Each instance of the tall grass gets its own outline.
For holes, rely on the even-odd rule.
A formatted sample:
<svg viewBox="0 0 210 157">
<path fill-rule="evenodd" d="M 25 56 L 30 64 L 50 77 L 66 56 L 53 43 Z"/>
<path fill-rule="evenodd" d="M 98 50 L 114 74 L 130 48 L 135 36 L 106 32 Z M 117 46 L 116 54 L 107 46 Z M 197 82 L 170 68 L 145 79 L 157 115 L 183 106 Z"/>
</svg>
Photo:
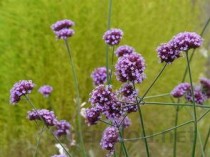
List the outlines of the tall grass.
<svg viewBox="0 0 210 157">
<path fill-rule="evenodd" d="M 31 156 L 35 148 L 36 140 L 34 133 L 36 129 L 26 118 L 26 111 L 30 109 L 24 101 L 16 106 L 9 106 L 9 90 L 16 81 L 22 79 L 31 79 L 37 83 L 37 88 L 46 83 L 54 86 L 54 90 L 51 100 L 57 115 L 61 118 L 69 120 L 73 124 L 75 124 L 74 90 L 73 85 L 68 79 L 72 77 L 69 71 L 69 66 L 64 47 L 62 41 L 56 41 L 53 34 L 50 29 L 50 25 L 59 19 L 68 18 L 76 22 L 75 35 L 70 41 L 73 55 L 76 67 L 78 73 L 82 100 L 87 102 L 88 95 L 92 88 L 90 74 L 95 67 L 105 65 L 105 61 L 104 57 L 105 47 L 102 39 L 102 34 L 107 28 L 107 11 L 108 2 L 104 0 L 100 1 L 94 0 L 89 1 L 75 0 L 56 0 L 52 1 L 42 0 L 32 1 L 22 0 L 18 1 L 12 0 L 5 0 L 0 3 L 0 46 L 1 50 L 0 57 L 0 61 L 1 65 L 0 70 L 1 75 L 0 80 L 0 127 L 1 131 L 0 138 L 0 156 Z M 157 71 L 161 69 L 161 65 L 158 64 L 155 49 L 160 42 L 168 41 L 173 35 L 181 31 L 195 31 L 200 32 L 204 19 L 198 20 L 198 17 L 202 17 L 199 12 L 201 2 L 194 4 L 189 0 L 165 1 L 148 0 L 132 1 L 113 1 L 112 18 L 111 27 L 117 27 L 122 29 L 126 35 L 121 44 L 129 44 L 144 56 L 147 64 L 146 74 L 148 78 L 154 78 Z M 153 108 L 147 107 L 144 108 L 146 127 L 147 132 L 154 132 L 173 125 L 174 118 L 169 111 L 171 108 L 155 106 Z M 166 69 L 164 77 L 160 78 L 159 82 L 149 94 L 166 93 L 170 91 L 177 82 L 181 79 L 180 70 L 185 68 L 184 57 Z M 164 155 L 171 156 L 173 147 L 172 142 L 164 142 L 159 139 L 159 142 L 150 142 L 151 152 L 155 152 L 159 156 L 163 155 L 161 150 L 164 150 Z M 46 135 L 43 135 L 39 152 L 39 156 L 44 152 L 45 156 L 50 156 L 56 151 L 53 147 L 53 140 Z M 203 58 L 198 52 L 194 55 L 197 59 L 192 63 L 193 73 L 193 78 L 197 78 L 199 73 L 202 73 L 203 69 L 197 66 L 203 67 Z M 140 141 L 128 146 L 129 154 L 134 154 L 141 152 L 143 157 L 146 153 L 142 143 Z M 30 98 L 41 108 L 48 108 L 48 102 L 33 90 L 33 96 Z M 94 141 L 95 143 L 86 143 L 87 150 L 93 150 L 96 155 L 101 153 L 98 145 L 98 141 Z M 177 147 L 184 151 L 176 153 L 181 156 L 189 155 L 189 151 L 183 148 L 191 148 L 185 143 L 178 143 Z M 140 92 L 143 93 L 147 87 L 146 84 L 150 84 L 153 79 L 148 79 L 140 86 Z M 180 111 L 180 116 L 183 122 L 190 118 L 184 111 Z M 131 130 L 135 130 L 138 122 L 134 121 Z M 91 131 L 101 128 L 95 128 L 87 128 Z M 165 86 L 166 80 L 170 85 Z M 186 131 L 189 127 L 181 129 Z M 203 124 L 200 128 L 206 128 Z"/>
</svg>

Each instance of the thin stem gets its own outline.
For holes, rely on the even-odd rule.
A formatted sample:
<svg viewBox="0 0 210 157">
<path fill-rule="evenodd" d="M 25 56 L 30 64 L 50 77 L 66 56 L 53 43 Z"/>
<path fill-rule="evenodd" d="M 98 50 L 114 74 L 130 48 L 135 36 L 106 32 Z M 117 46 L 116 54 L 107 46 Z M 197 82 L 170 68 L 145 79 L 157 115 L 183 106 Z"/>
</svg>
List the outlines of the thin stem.
<svg viewBox="0 0 210 157">
<path fill-rule="evenodd" d="M 80 99 L 79 86 L 77 76 L 75 70 L 75 68 L 71 53 L 70 48 L 70 47 L 67 40 L 64 40 L 67 50 L 68 55 L 70 60 L 71 69 L 73 76 L 74 86 L 76 93 L 76 101 L 77 117 L 76 119 L 77 123 L 78 131 L 77 138 L 79 138 L 81 149 L 82 147 L 83 156 L 85 157 L 86 155 L 86 153 L 83 139 L 82 128 L 81 124 L 80 109 Z"/>
<path fill-rule="evenodd" d="M 120 130 L 119 128 L 119 130 L 120 142 L 123 149 L 123 151 L 126 157 L 129 157 L 127 151 L 126 147 L 125 146 L 122 134 Z"/>
<path fill-rule="evenodd" d="M 140 124 L 142 128 L 143 137 L 146 137 L 146 134 L 144 124 L 143 117 L 140 105 L 139 104 L 137 97 L 136 100 L 139 116 Z M 146 148 L 147 156 L 148 157 L 150 156 L 150 154 L 147 140 L 148 139 L 144 138 L 144 143 Z M 135 91 L 135 85 L 133 81 L 133 86 Z"/>
<path fill-rule="evenodd" d="M 170 93 L 164 93 L 166 94 L 161 94 L 157 95 L 144 97 L 144 101 L 145 99 L 154 98 L 161 97 L 170 95 Z"/>
<path fill-rule="evenodd" d="M 167 62 L 162 69 L 156 77 L 155 79 L 149 87 L 142 97 L 141 100 L 145 99 L 144 98 L 148 93 L 155 83 L 165 69 L 167 65 Z"/>
<path fill-rule="evenodd" d="M 196 106 L 195 101 L 194 90 L 193 86 L 192 81 L 191 71 L 189 58 L 188 53 L 188 51 L 186 51 L 186 56 L 188 68 L 189 75 L 191 87 L 191 92 L 193 100 L 193 110 L 194 114 L 193 112 L 194 116 L 194 138 L 193 142 L 192 157 L 196 156 L 195 155 L 196 148 L 197 134 L 197 119 Z"/>
<path fill-rule="evenodd" d="M 176 157 L 176 153 L 177 143 L 177 130 L 175 127 L 174 132 L 174 143 L 173 156 Z M 179 125 L 178 124 L 178 120 L 179 110 L 179 106 L 176 106 L 176 111 L 175 122 L 175 126 Z"/>
<path fill-rule="evenodd" d="M 29 95 L 25 95 L 25 97 L 28 102 L 34 110 L 39 117 L 40 119 L 47 128 L 51 134 L 52 134 L 55 139 L 61 146 L 68 155 L 70 157 L 72 156 L 66 149 L 62 144 L 58 138 L 57 139 L 57 135 L 56 137 L 53 132 L 50 130 L 49 126 L 45 123 L 44 119 L 40 116 L 36 108 L 32 102 L 31 101 L 29 97 L 27 96 Z"/>
<path fill-rule="evenodd" d="M 209 129 L 204 143 L 203 151 L 205 152 L 205 151 L 208 141 L 210 134 L 210 126 Z"/>
<path fill-rule="evenodd" d="M 33 156 L 36 157 L 37 157 L 38 147 L 40 143 L 40 141 L 42 134 L 43 133 L 45 129 L 45 125 L 44 124 L 39 134 L 37 139 L 37 143 L 35 152 Z"/>
<path fill-rule="evenodd" d="M 109 47 L 106 43 L 106 49 L 105 53 L 106 59 L 106 66 L 107 80 L 107 84 L 109 85 L 110 84 L 109 71 Z M 107 26 L 107 30 L 109 30 L 111 25 L 111 19 L 112 5 L 112 0 L 109 0 L 108 9 L 108 15 Z"/>
<path fill-rule="evenodd" d="M 112 73 L 113 69 L 114 55 L 114 46 L 112 46 L 112 56 L 111 61 L 110 74 L 110 85 L 112 82 Z"/>
</svg>

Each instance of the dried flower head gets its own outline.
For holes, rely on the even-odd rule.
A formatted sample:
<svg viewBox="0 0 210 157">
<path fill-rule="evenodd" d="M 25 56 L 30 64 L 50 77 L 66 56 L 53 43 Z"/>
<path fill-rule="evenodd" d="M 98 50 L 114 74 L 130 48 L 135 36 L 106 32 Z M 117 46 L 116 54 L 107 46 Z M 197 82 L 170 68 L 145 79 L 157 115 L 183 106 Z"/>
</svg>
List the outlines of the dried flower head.
<svg viewBox="0 0 210 157">
<path fill-rule="evenodd" d="M 54 31 L 59 31 L 65 28 L 69 28 L 75 25 L 73 21 L 66 19 L 58 21 L 57 22 L 51 25 L 51 29 Z"/>
<path fill-rule="evenodd" d="M 53 90 L 54 89 L 50 86 L 48 85 L 44 85 L 40 87 L 38 91 L 45 97 L 48 97 L 51 93 Z"/>
<path fill-rule="evenodd" d="M 115 53 L 117 57 L 121 57 L 125 55 L 126 54 L 130 54 L 134 52 L 136 50 L 132 47 L 127 45 L 122 45 L 124 46 L 119 46 L 115 52 Z"/>
<path fill-rule="evenodd" d="M 100 68 L 96 68 L 92 73 L 91 76 L 93 80 L 95 86 L 97 86 L 101 84 L 104 84 L 105 83 L 107 78 L 106 67 L 98 67 Z"/>
<path fill-rule="evenodd" d="M 11 90 L 10 91 L 10 102 L 11 104 L 15 104 L 19 102 L 22 95 L 23 96 L 29 94 L 30 94 L 33 89 L 35 85 L 33 84 L 31 80 L 22 80 L 14 84 Z"/>
<path fill-rule="evenodd" d="M 175 87 L 171 92 L 171 95 L 176 98 L 179 98 L 183 96 L 189 91 L 190 91 L 191 87 L 192 86 L 188 83 L 181 83 Z"/>
<path fill-rule="evenodd" d="M 71 127 L 70 123 L 65 120 L 60 120 L 62 121 L 58 121 L 56 124 L 56 129 L 58 130 L 55 131 L 55 135 L 58 136 L 60 136 L 70 134 L 70 131 Z"/>
<path fill-rule="evenodd" d="M 164 62 L 168 63 L 169 64 L 171 63 L 176 59 L 180 57 L 180 51 L 175 48 L 173 43 L 171 42 L 167 43 L 164 43 L 159 46 L 158 47 L 156 50 L 158 54 L 158 56 L 160 59 L 161 63 Z"/>
<path fill-rule="evenodd" d="M 106 44 L 107 44 L 111 46 L 117 45 L 119 44 L 121 39 L 122 39 L 123 33 L 121 29 L 119 29 L 113 28 L 115 29 L 111 29 L 105 32 L 103 36 L 103 38 Z"/>
<path fill-rule="evenodd" d="M 53 111 L 50 111 L 46 109 L 35 110 L 33 109 L 32 111 L 28 111 L 28 119 L 31 120 L 42 120 L 44 121 L 46 125 L 51 126 L 53 126 L 57 124 L 57 120 Z"/>
<path fill-rule="evenodd" d="M 182 32 L 174 36 L 172 40 L 170 41 L 173 42 L 175 46 L 176 45 L 177 50 L 182 51 L 187 51 L 192 48 L 197 48 L 201 46 L 203 40 L 202 40 L 201 36 L 194 32 Z"/>
<path fill-rule="evenodd" d="M 118 80 L 122 82 L 125 82 L 130 81 L 136 83 L 141 83 L 145 78 L 144 69 L 145 71 L 145 63 L 144 59 L 141 55 L 136 53 L 133 53 L 129 55 L 125 55 L 122 57 L 118 58 L 117 64 L 115 65 L 116 71 L 116 75 Z"/>
</svg>

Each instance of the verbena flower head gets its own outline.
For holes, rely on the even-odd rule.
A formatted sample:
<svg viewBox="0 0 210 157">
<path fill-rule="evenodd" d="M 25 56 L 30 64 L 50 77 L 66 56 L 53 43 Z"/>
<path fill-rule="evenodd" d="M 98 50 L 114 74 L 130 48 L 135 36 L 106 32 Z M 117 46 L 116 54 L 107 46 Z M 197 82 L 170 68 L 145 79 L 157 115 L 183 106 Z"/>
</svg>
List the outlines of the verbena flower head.
<svg viewBox="0 0 210 157">
<path fill-rule="evenodd" d="M 98 86 L 91 92 L 89 100 L 91 102 L 92 106 L 97 106 L 95 107 L 102 109 L 100 110 L 105 110 L 107 107 L 108 106 L 112 104 L 112 103 L 116 98 L 116 94 L 112 91 L 112 87 L 109 85 L 100 85 Z"/>
<path fill-rule="evenodd" d="M 171 92 L 171 95 L 176 98 L 179 98 L 185 95 L 186 93 L 186 92 L 190 91 L 191 87 L 192 86 L 188 83 L 181 83 L 175 87 Z"/>
<path fill-rule="evenodd" d="M 134 112 L 136 112 L 138 110 L 136 102 L 136 97 L 130 97 L 132 96 L 128 97 L 123 97 L 122 96 L 121 101 L 125 103 L 122 103 L 123 112 L 129 113 Z"/>
<path fill-rule="evenodd" d="M 194 92 L 195 103 L 199 104 L 203 104 L 207 99 L 207 96 L 203 93 L 202 92 L 200 88 L 201 87 L 195 87 Z M 185 97 L 187 101 L 192 102 L 193 102 L 193 94 L 192 96 L 191 91 L 190 91 L 186 93 Z"/>
<path fill-rule="evenodd" d="M 38 91 L 45 97 L 48 97 L 51 93 L 53 90 L 53 88 L 52 87 L 48 85 L 43 85 L 45 86 L 41 86 Z"/>
<path fill-rule="evenodd" d="M 73 29 L 69 29 L 66 28 L 62 29 L 58 31 L 55 32 L 55 36 L 56 35 L 58 39 L 66 39 L 74 35 L 75 33 Z"/>
<path fill-rule="evenodd" d="M 111 154 L 114 150 L 114 147 L 117 142 L 118 142 L 119 138 L 119 133 L 116 127 L 109 127 L 104 130 L 102 138 L 100 144 L 102 148 L 110 151 Z"/>
<path fill-rule="evenodd" d="M 113 28 L 115 29 L 111 29 L 107 31 L 104 33 L 103 38 L 106 44 L 110 45 L 111 46 L 117 45 L 119 44 L 121 39 L 122 39 L 123 33 L 124 32 L 120 29 L 119 29 Z"/>
<path fill-rule="evenodd" d="M 136 50 L 132 47 L 127 45 L 123 45 L 123 46 L 118 47 L 116 51 L 115 52 L 115 53 L 117 57 L 121 57 L 125 55 L 126 54 L 130 54 L 134 52 Z"/>
<path fill-rule="evenodd" d="M 70 131 L 71 127 L 70 123 L 65 120 L 60 120 L 62 121 L 58 121 L 56 124 L 56 129 L 58 130 L 55 131 L 55 135 L 58 136 L 60 136 L 70 134 Z"/>
<path fill-rule="evenodd" d="M 176 46 L 177 50 L 183 51 L 187 51 L 192 48 L 197 48 L 201 46 L 203 40 L 202 40 L 201 36 L 194 32 L 182 32 L 178 34 L 173 37 L 172 41 Z"/>
<path fill-rule="evenodd" d="M 107 78 L 106 67 L 98 67 L 100 68 L 96 68 L 92 73 L 91 76 L 93 80 L 95 86 L 97 86 L 101 84 L 104 84 L 105 83 Z"/>
<path fill-rule="evenodd" d="M 86 121 L 88 125 L 92 125 L 96 124 L 101 117 L 100 114 L 101 116 L 101 110 L 95 107 L 90 108 L 85 110 L 85 115 Z"/>
<path fill-rule="evenodd" d="M 124 114 L 122 107 L 122 103 L 117 101 L 113 101 L 111 104 L 107 105 L 105 109 L 103 110 L 103 114 L 105 115 L 107 119 L 112 120 L 118 118 L 122 115 Z"/>
<path fill-rule="evenodd" d="M 51 29 L 54 31 L 59 31 L 65 28 L 69 28 L 75 25 L 73 21 L 66 19 L 58 21 L 57 22 L 51 25 Z"/>
<path fill-rule="evenodd" d="M 31 80 L 22 80 L 14 84 L 11 90 L 10 91 L 10 102 L 11 104 L 15 104 L 19 102 L 22 95 L 23 96 L 29 94 L 30 94 L 34 87 L 35 86 Z"/>
<path fill-rule="evenodd" d="M 39 109 L 41 110 L 36 110 L 28 111 L 28 119 L 31 120 L 42 120 L 44 121 L 46 125 L 51 126 L 53 126 L 57 124 L 57 120 L 55 116 L 53 111 L 50 111 L 46 109 Z"/>
<path fill-rule="evenodd" d="M 202 91 L 206 94 L 209 99 L 210 97 L 210 79 L 205 78 L 201 78 L 200 81 L 202 87 Z"/>
<path fill-rule="evenodd" d="M 180 57 L 180 51 L 175 48 L 173 43 L 171 42 L 167 43 L 164 43 L 159 46 L 158 47 L 156 50 L 158 54 L 158 56 L 160 59 L 161 63 L 164 62 L 168 63 L 168 64 L 172 63 L 175 59 Z"/>
<path fill-rule="evenodd" d="M 118 118 L 112 120 L 114 126 L 115 125 L 117 127 L 121 127 L 126 128 L 130 126 L 131 124 L 131 120 L 127 117 L 129 116 L 124 117 L 123 115 L 122 117 Z"/>
<path fill-rule="evenodd" d="M 135 89 L 134 88 L 132 84 L 133 83 L 127 83 L 123 84 L 123 85 L 119 91 L 122 95 L 122 96 L 127 97 L 136 97 L 138 93 L 139 92 Z"/>
<path fill-rule="evenodd" d="M 118 58 L 118 60 L 115 66 L 116 70 L 116 74 L 117 80 L 122 81 L 120 82 L 125 82 L 130 81 L 136 83 L 141 83 L 145 78 L 144 69 L 145 71 L 145 63 L 144 59 L 141 55 L 136 53 L 133 53 L 129 55 L 125 55 L 122 57 Z"/>
</svg>

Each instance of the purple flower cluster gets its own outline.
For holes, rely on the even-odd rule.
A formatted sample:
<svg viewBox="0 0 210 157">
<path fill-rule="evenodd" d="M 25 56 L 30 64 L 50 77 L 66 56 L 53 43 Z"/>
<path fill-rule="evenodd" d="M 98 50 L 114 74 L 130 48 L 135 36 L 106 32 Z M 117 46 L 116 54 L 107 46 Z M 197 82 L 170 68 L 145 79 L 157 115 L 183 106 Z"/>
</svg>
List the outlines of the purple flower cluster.
<svg viewBox="0 0 210 157">
<path fill-rule="evenodd" d="M 115 143 L 118 142 L 119 138 L 119 133 L 116 127 L 109 127 L 104 130 L 102 138 L 100 144 L 102 148 L 110 151 L 111 152 L 115 151 L 114 150 Z"/>
<path fill-rule="evenodd" d="M 53 88 L 52 87 L 48 85 L 43 85 L 45 86 L 41 86 L 38 91 L 45 97 L 48 97 L 51 93 L 53 90 Z"/>
<path fill-rule="evenodd" d="M 39 109 L 41 110 L 36 110 L 28 111 L 28 119 L 31 120 L 43 120 L 47 126 L 53 126 L 57 124 L 57 120 L 53 111 L 50 111 L 46 109 Z"/>
<path fill-rule="evenodd" d="M 108 107 L 108 106 L 112 105 L 112 104 L 116 99 L 116 94 L 112 91 L 112 87 L 107 85 L 100 85 L 98 86 L 91 92 L 89 101 L 90 101 L 93 107 L 97 107 L 97 108 L 102 110 L 102 111 L 107 109 Z"/>
<path fill-rule="evenodd" d="M 125 82 L 130 81 L 136 83 L 141 83 L 145 78 L 146 77 L 144 73 L 145 67 L 145 63 L 144 59 L 141 55 L 136 53 L 133 53 L 129 55 L 125 55 L 122 57 L 118 58 L 117 64 L 115 65 L 117 80 L 122 81 L 120 82 Z"/>
<path fill-rule="evenodd" d="M 58 121 L 56 124 L 56 129 L 58 130 L 55 131 L 55 135 L 58 136 L 60 136 L 70 134 L 70 131 L 71 127 L 70 123 L 65 120 L 60 120 L 62 121 Z"/>
<path fill-rule="evenodd" d="M 138 92 L 136 89 L 135 90 L 132 84 L 132 83 L 127 83 L 123 84 L 123 85 L 119 91 L 120 94 L 122 94 L 122 96 L 127 97 L 127 98 L 132 97 L 132 98 L 137 96 Z"/>
<path fill-rule="evenodd" d="M 70 20 L 61 20 L 59 21 L 58 21 L 54 24 L 51 26 L 51 28 L 59 40 L 60 39 L 64 39 L 64 40 L 74 35 L 74 31 L 73 29 L 69 29 L 73 26 L 74 26 L 74 22 Z"/>
<path fill-rule="evenodd" d="M 88 125 L 93 125 L 97 123 L 97 122 L 101 117 L 100 116 L 101 114 L 101 110 L 95 107 L 90 108 L 85 110 L 85 115 L 86 121 Z"/>
<path fill-rule="evenodd" d="M 179 98 L 183 96 L 189 91 L 190 91 L 191 87 L 192 86 L 188 83 L 181 83 L 175 87 L 171 92 L 171 95 L 176 98 Z"/>
<path fill-rule="evenodd" d="M 93 80 L 95 86 L 97 86 L 101 84 L 104 84 L 105 83 L 107 78 L 106 67 L 98 67 L 100 68 L 96 68 L 92 73 L 91 76 Z"/>
<path fill-rule="evenodd" d="M 194 89 L 194 96 L 195 100 L 194 98 L 195 103 L 199 104 L 203 104 L 207 99 L 206 95 L 203 93 L 202 92 L 200 88 L 201 87 L 198 87 Z M 192 102 L 193 102 L 193 94 L 192 96 L 191 91 L 190 91 L 188 92 L 187 92 L 185 97 L 187 101 Z"/>
<path fill-rule="evenodd" d="M 34 85 L 31 80 L 22 80 L 14 84 L 11 90 L 10 91 L 10 102 L 11 104 L 15 104 L 19 102 L 22 95 L 23 96 L 29 94 L 30 94 L 34 87 Z"/>
<path fill-rule="evenodd" d="M 130 54 L 134 52 L 136 50 L 132 47 L 127 45 L 122 45 L 124 46 L 119 46 L 115 52 L 115 53 L 117 57 L 121 57 L 127 54 Z"/>
<path fill-rule="evenodd" d="M 164 43 L 159 46 L 158 47 L 156 50 L 158 54 L 159 59 L 160 57 L 161 62 L 165 62 L 169 64 L 173 62 L 175 59 L 180 57 L 181 50 L 182 51 L 187 51 L 192 48 L 196 48 L 200 47 L 202 43 L 202 39 L 200 35 L 199 35 L 194 32 L 181 32 L 173 37 L 168 43 Z"/>
<path fill-rule="evenodd" d="M 111 46 L 118 45 L 121 39 L 122 39 L 123 33 L 121 29 L 119 29 L 113 28 L 115 29 L 111 29 L 107 31 L 104 33 L 103 38 L 106 44 L 110 45 Z"/>
<path fill-rule="evenodd" d="M 179 51 L 187 51 L 192 48 L 197 48 L 201 46 L 203 40 L 202 40 L 201 36 L 194 32 L 182 32 L 174 36 L 172 40 L 174 44 Z"/>
</svg>

